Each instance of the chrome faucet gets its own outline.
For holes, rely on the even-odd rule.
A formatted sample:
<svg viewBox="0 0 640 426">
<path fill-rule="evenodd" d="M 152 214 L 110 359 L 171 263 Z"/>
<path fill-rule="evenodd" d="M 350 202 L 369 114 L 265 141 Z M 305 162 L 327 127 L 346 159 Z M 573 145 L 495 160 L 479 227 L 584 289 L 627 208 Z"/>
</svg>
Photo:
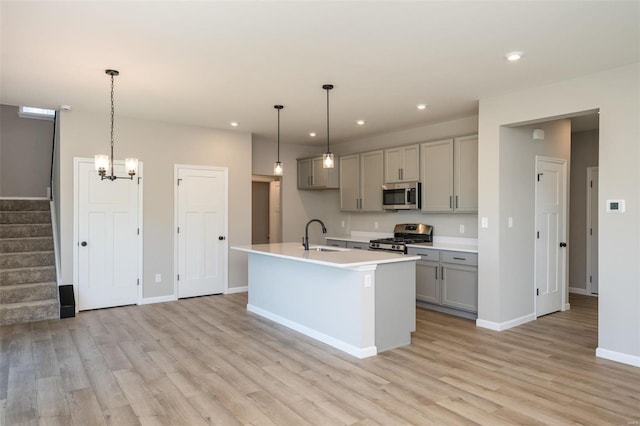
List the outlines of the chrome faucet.
<svg viewBox="0 0 640 426">
<path fill-rule="evenodd" d="M 324 224 L 321 220 L 317 219 L 312 219 L 306 224 L 305 229 L 305 235 L 302 240 L 302 243 L 306 252 L 307 251 L 309 250 L 309 244 L 308 231 L 309 225 L 313 222 L 319 222 L 322 227 L 322 231 L 325 235 L 327 232 L 327 230 Z"/>
</svg>

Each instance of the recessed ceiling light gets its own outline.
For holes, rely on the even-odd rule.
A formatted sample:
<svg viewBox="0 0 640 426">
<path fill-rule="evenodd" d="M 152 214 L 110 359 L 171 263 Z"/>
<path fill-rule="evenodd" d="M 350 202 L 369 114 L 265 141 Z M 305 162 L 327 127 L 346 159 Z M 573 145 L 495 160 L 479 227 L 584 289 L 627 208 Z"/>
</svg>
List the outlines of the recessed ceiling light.
<svg viewBox="0 0 640 426">
<path fill-rule="evenodd" d="M 365 121 L 363 120 L 358 120 L 357 119 L 356 124 L 360 125 L 364 125 L 365 123 Z"/>
<path fill-rule="evenodd" d="M 416 106 L 418 110 L 422 110 L 426 109 L 428 105 L 426 104 L 419 104 Z"/>
<path fill-rule="evenodd" d="M 314 132 L 310 132 L 309 135 L 311 137 L 316 137 L 316 133 Z"/>
<path fill-rule="evenodd" d="M 510 61 L 515 61 L 519 60 L 522 56 L 523 52 L 518 51 L 514 51 L 506 54 L 505 53 L 505 58 Z"/>
<path fill-rule="evenodd" d="M 237 122 L 232 122 L 229 124 L 233 127 L 238 127 L 239 125 L 239 123 Z"/>
</svg>

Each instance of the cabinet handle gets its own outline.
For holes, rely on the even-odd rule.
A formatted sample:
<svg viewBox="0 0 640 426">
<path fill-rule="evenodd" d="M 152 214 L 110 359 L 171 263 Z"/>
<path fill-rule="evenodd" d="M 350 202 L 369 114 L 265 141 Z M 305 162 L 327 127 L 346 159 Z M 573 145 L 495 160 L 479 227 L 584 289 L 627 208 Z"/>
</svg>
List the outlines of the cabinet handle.
<svg viewBox="0 0 640 426">
<path fill-rule="evenodd" d="M 437 281 L 438 277 L 438 267 L 436 267 L 435 270 L 435 278 Z"/>
<path fill-rule="evenodd" d="M 441 270 L 441 277 L 443 281 L 445 278 L 444 268 L 442 265 Z"/>
<path fill-rule="evenodd" d="M 451 210 L 452 206 L 452 196 L 449 196 L 449 207 Z"/>
<path fill-rule="evenodd" d="M 456 200 L 455 203 L 455 207 L 457 210 L 458 206 L 458 195 L 456 195 L 455 200 Z"/>
<path fill-rule="evenodd" d="M 467 259 L 465 258 L 457 257 L 453 257 L 454 260 L 460 260 L 464 261 Z"/>
</svg>

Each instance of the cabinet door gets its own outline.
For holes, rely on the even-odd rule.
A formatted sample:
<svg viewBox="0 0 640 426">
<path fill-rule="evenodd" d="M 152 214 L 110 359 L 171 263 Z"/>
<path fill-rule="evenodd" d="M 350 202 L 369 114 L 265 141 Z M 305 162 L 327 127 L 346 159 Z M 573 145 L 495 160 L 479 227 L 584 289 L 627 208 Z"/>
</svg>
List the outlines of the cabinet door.
<svg viewBox="0 0 640 426">
<path fill-rule="evenodd" d="M 417 181 L 421 178 L 419 177 L 420 159 L 419 155 L 420 149 L 420 145 L 411 145 L 403 148 L 403 161 L 401 175 L 403 181 L 411 182 L 412 181 Z"/>
<path fill-rule="evenodd" d="M 298 188 L 309 188 L 311 184 L 311 159 L 302 159 L 297 161 L 298 171 Z"/>
<path fill-rule="evenodd" d="M 360 205 L 360 155 L 354 154 L 355 155 L 341 156 L 340 160 L 340 210 L 357 210 Z"/>
<path fill-rule="evenodd" d="M 333 169 L 327 169 L 323 168 L 323 164 L 322 157 L 316 157 L 311 159 L 312 163 L 311 182 L 311 187 L 326 187 L 328 184 L 328 171 Z"/>
<path fill-rule="evenodd" d="M 429 212 L 453 212 L 453 139 L 444 140 L 422 144 L 422 211 Z"/>
<path fill-rule="evenodd" d="M 385 183 L 401 182 L 401 171 L 403 160 L 403 150 L 400 146 L 399 148 L 393 148 L 384 150 L 385 155 L 384 166 L 384 179 Z"/>
<path fill-rule="evenodd" d="M 361 193 L 360 209 L 364 211 L 382 211 L 383 164 L 384 155 L 382 150 L 369 152 L 360 155 L 360 195 Z"/>
<path fill-rule="evenodd" d="M 455 203 L 454 207 L 457 212 L 477 212 L 478 206 L 478 139 L 477 135 L 471 136 L 456 138 L 454 142 L 454 153 L 455 157 L 454 164 L 455 180 L 454 178 L 455 190 Z"/>
<path fill-rule="evenodd" d="M 471 312 L 477 312 L 477 267 L 442 263 L 442 305 Z"/>
<path fill-rule="evenodd" d="M 439 262 L 425 261 L 416 261 L 416 299 L 420 301 L 436 304 L 440 304 L 440 291 Z"/>
</svg>

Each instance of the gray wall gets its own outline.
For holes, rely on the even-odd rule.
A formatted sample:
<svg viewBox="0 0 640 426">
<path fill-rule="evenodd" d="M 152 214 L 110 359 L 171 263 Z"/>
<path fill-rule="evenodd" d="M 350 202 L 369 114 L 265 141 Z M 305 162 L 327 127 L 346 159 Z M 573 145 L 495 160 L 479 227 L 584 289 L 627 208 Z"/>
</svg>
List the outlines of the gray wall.
<svg viewBox="0 0 640 426">
<path fill-rule="evenodd" d="M 574 289 L 586 291 L 586 276 L 587 208 L 587 168 L 598 166 L 599 130 L 571 133 L 571 186 L 570 190 L 571 222 L 569 241 L 570 252 L 569 261 L 569 286 Z"/>
<path fill-rule="evenodd" d="M 51 161 L 54 126 L 53 121 L 18 117 L 18 106 L 0 105 L 0 197 L 47 197 L 47 191 L 50 181 Z"/>
<path fill-rule="evenodd" d="M 479 301 L 478 324 L 485 326 L 506 326 L 531 312 L 530 303 L 504 296 L 516 272 L 500 266 L 520 245 L 529 243 L 525 237 L 506 241 L 500 238 L 502 224 L 509 213 L 503 202 L 502 182 L 512 177 L 502 169 L 505 145 L 501 140 L 501 126 L 538 120 L 544 121 L 574 113 L 600 110 L 600 139 L 599 152 L 600 186 L 599 200 L 625 198 L 627 209 L 625 213 L 605 213 L 604 202 L 599 203 L 599 339 L 596 354 L 640 366 L 640 264 L 638 260 L 640 253 L 640 150 L 640 125 L 640 62 L 630 65 L 544 86 L 519 91 L 491 98 L 480 98 L 479 135 L 479 217 L 487 218 L 489 227 L 479 229 Z"/>
<path fill-rule="evenodd" d="M 501 253 L 500 266 L 500 276 L 503 281 L 501 298 L 510 302 L 504 306 L 504 314 L 509 318 L 515 318 L 534 313 L 534 286 L 535 209 L 536 155 L 567 160 L 567 185 L 565 189 L 567 195 L 569 190 L 570 150 L 571 141 L 570 132 L 570 120 L 566 119 L 531 126 L 513 127 L 501 127 L 500 132 L 500 167 L 502 179 L 500 181 L 500 209 L 503 216 L 500 222 L 496 224 L 499 228 L 501 246 L 507 246 L 511 249 Z M 534 127 L 545 131 L 545 141 L 533 141 L 532 134 Z M 508 217 L 513 217 L 513 228 L 508 227 Z M 568 211 L 566 227 L 570 227 Z"/>
<path fill-rule="evenodd" d="M 251 135 L 243 132 L 227 131 L 116 117 L 115 152 L 116 159 L 122 159 L 126 156 L 134 156 L 144 163 L 143 218 L 144 269 L 143 298 L 173 295 L 174 259 L 174 164 L 203 165 L 229 167 L 228 246 L 250 244 L 251 238 L 251 170 Z M 60 190 L 56 198 L 60 205 L 61 267 L 63 285 L 73 282 L 73 157 L 93 158 L 94 154 L 108 151 L 109 122 L 106 114 L 93 114 L 74 111 L 62 113 L 60 119 Z M 247 282 L 247 270 L 246 257 L 233 250 L 229 250 L 228 286 L 233 287 L 244 286 Z M 153 276 L 160 272 L 164 278 L 162 283 L 156 284 Z"/>
</svg>

